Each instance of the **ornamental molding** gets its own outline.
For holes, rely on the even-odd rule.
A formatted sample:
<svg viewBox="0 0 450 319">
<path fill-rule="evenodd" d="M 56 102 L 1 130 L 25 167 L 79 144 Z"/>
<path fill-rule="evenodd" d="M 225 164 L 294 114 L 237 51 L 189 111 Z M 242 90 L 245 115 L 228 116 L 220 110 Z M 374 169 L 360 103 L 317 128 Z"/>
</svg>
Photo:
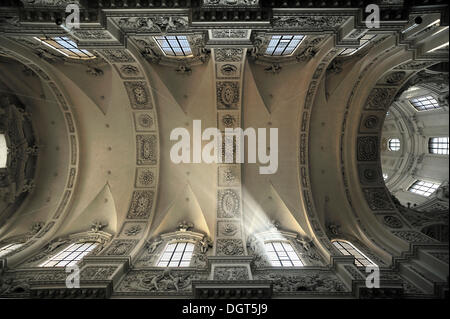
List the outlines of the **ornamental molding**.
<svg viewBox="0 0 450 319">
<path fill-rule="evenodd" d="M 203 6 L 206 7 L 231 7 L 235 6 L 246 7 L 258 7 L 259 5 L 259 0 L 203 0 Z"/>
<path fill-rule="evenodd" d="M 114 293 L 116 295 L 161 295 L 166 296 L 175 295 L 190 295 L 192 291 L 192 282 L 196 280 L 207 280 L 208 274 L 207 272 L 192 270 L 173 270 L 168 269 L 164 270 L 132 270 L 128 272 L 119 284 Z"/>
<path fill-rule="evenodd" d="M 128 16 L 118 17 L 110 17 L 109 19 L 113 21 L 124 33 L 165 33 L 185 31 L 188 29 L 189 22 L 187 16 L 178 16 L 150 15 L 146 14 L 144 15 L 137 13 L 132 17 Z"/>
<path fill-rule="evenodd" d="M 292 30 L 311 31 L 317 31 L 334 30 L 340 27 L 347 22 L 350 18 L 350 16 L 330 15 L 324 15 L 320 16 L 316 15 L 305 15 L 275 15 L 271 20 L 271 24 L 274 29 Z"/>
<path fill-rule="evenodd" d="M 24 245 L 14 251 L 9 260 L 10 264 L 20 261 L 16 260 L 16 256 L 23 255 L 23 251 L 28 250 L 36 244 L 40 243 L 40 239 L 49 241 L 49 237 L 60 224 L 70 206 L 70 202 L 77 184 L 79 156 L 79 150 L 78 131 L 70 101 L 68 100 L 62 87 L 57 78 L 49 69 L 47 64 L 39 59 L 39 53 L 36 57 L 28 53 L 23 53 L 23 49 L 14 40 L 3 37 L 0 37 L 3 52 L 8 54 L 12 58 L 17 60 L 33 71 L 37 75 L 40 77 L 43 85 L 47 85 L 54 96 L 55 100 L 66 120 L 65 124 L 68 137 L 69 147 L 69 162 L 67 166 L 67 181 L 58 204 L 53 212 L 50 213 L 51 218 L 46 222 L 45 226 L 41 226 L 39 231 Z"/>
<path fill-rule="evenodd" d="M 95 255 L 101 252 L 106 245 L 108 244 L 112 237 L 112 235 L 106 232 L 100 231 L 88 231 L 84 232 L 72 234 L 64 237 L 54 239 L 25 261 L 18 267 L 23 268 L 36 267 L 40 263 L 42 263 L 45 258 L 50 258 L 56 254 L 57 252 L 62 250 L 62 247 L 66 247 L 71 244 L 90 242 L 95 242 L 99 245 L 89 254 Z"/>
<path fill-rule="evenodd" d="M 332 271 L 326 270 L 302 269 L 304 270 L 266 270 L 256 271 L 252 274 L 255 280 L 266 280 L 272 282 L 274 294 L 282 293 L 297 294 L 313 294 L 346 293 L 351 292 L 344 284 Z"/>
</svg>

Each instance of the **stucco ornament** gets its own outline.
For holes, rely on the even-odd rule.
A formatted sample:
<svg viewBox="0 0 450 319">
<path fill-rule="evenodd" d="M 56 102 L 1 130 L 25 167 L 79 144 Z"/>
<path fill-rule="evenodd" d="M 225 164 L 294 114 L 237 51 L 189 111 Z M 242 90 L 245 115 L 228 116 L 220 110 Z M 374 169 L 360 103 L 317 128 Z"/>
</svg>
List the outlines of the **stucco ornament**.
<svg viewBox="0 0 450 319">
<path fill-rule="evenodd" d="M 193 229 L 194 226 L 193 223 L 185 221 L 181 221 L 177 227 L 177 230 L 180 231 L 184 232 Z"/>
<path fill-rule="evenodd" d="M 213 242 L 206 236 L 204 236 L 202 240 L 199 242 L 200 248 L 201 253 L 206 254 L 209 248 L 213 246 Z"/>
<path fill-rule="evenodd" d="M 157 237 L 152 241 L 148 243 L 147 244 L 147 252 L 151 254 L 155 252 L 158 247 L 163 241 L 162 242 L 161 237 Z"/>
</svg>

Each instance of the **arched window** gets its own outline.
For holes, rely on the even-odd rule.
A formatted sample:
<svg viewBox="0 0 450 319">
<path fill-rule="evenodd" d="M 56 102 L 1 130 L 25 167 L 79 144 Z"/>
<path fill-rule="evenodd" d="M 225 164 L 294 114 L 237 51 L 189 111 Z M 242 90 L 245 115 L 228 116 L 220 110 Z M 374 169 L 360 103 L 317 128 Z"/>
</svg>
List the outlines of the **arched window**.
<svg viewBox="0 0 450 319">
<path fill-rule="evenodd" d="M 12 244 L 8 244 L 0 248 L 0 257 L 1 257 L 17 249 L 23 245 L 23 243 L 10 243 Z"/>
<path fill-rule="evenodd" d="M 350 242 L 341 240 L 335 240 L 331 242 L 333 243 L 333 245 L 344 255 L 350 256 L 350 255 L 355 257 L 355 262 L 356 266 L 360 267 L 373 266 L 378 266 L 372 261 L 352 244 Z"/>
<path fill-rule="evenodd" d="M 166 247 L 159 260 L 157 264 L 158 267 L 189 267 L 193 252 L 194 248 L 194 244 L 189 242 L 176 242 L 174 243 L 169 243 Z"/>
<path fill-rule="evenodd" d="M 39 37 L 41 38 L 33 37 L 37 40 L 49 47 L 57 51 L 65 56 L 69 58 L 86 60 L 95 58 L 95 55 L 84 49 L 79 49 L 76 43 L 71 39 L 67 37 L 56 37 L 52 38 L 44 37 Z"/>
<path fill-rule="evenodd" d="M 430 96 L 420 96 L 409 100 L 410 102 L 414 107 L 417 111 L 426 111 L 441 108 L 441 107 L 438 102 L 434 97 Z"/>
<path fill-rule="evenodd" d="M 433 154 L 448 155 L 449 153 L 449 138 L 447 137 L 433 137 L 429 139 L 429 153 Z"/>
<path fill-rule="evenodd" d="M 71 244 L 67 247 L 49 259 L 39 265 L 39 267 L 61 267 L 72 266 L 78 263 L 83 257 L 87 255 L 97 247 L 98 243 L 92 242 L 86 242 L 84 243 L 75 243 Z"/>
<path fill-rule="evenodd" d="M 388 140 L 388 147 L 390 151 L 399 151 L 400 149 L 400 140 L 397 138 L 393 138 Z"/>
<path fill-rule="evenodd" d="M 304 38 L 304 35 L 273 35 L 266 50 L 265 54 L 272 56 L 284 56 L 292 54 Z"/>
<path fill-rule="evenodd" d="M 387 180 L 389 176 L 387 173 L 383 173 L 382 175 L 384 180 Z"/>
<path fill-rule="evenodd" d="M 435 192 L 440 185 L 432 182 L 421 180 L 417 180 L 409 187 L 408 191 L 427 197 L 428 197 Z"/>
<path fill-rule="evenodd" d="M 293 267 L 299 267 L 303 266 L 303 264 L 294 250 L 290 243 L 286 242 L 276 241 L 271 242 L 266 242 L 265 247 L 268 258 L 270 261 L 272 266 Z"/>
<path fill-rule="evenodd" d="M 6 142 L 6 139 L 4 134 L 0 134 L 0 168 L 6 168 L 7 162 L 7 158 L 8 150 Z"/>
<path fill-rule="evenodd" d="M 192 51 L 189 44 L 188 40 L 186 36 L 155 36 L 154 38 L 163 52 L 168 56 L 192 56 Z"/>
</svg>

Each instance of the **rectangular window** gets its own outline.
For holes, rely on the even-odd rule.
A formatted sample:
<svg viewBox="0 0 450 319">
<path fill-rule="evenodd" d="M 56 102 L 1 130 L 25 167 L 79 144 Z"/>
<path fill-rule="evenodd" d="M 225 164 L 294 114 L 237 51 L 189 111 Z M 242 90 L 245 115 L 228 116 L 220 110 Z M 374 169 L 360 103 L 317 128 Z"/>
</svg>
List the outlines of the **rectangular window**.
<svg viewBox="0 0 450 319">
<path fill-rule="evenodd" d="M 192 52 L 187 38 L 186 36 L 156 36 L 154 37 L 162 51 L 169 56 L 191 56 Z"/>
<path fill-rule="evenodd" d="M 283 56 L 292 54 L 298 46 L 303 39 L 305 35 L 274 35 L 271 39 L 265 53 L 266 55 L 277 56 Z"/>
<path fill-rule="evenodd" d="M 92 251 L 98 244 L 96 243 L 80 243 L 76 244 L 72 244 L 43 263 L 38 266 L 43 267 L 61 267 L 72 266 L 78 263 L 81 259 Z"/>
<path fill-rule="evenodd" d="M 174 243 L 168 244 L 166 248 L 162 254 L 160 259 L 157 264 L 158 267 L 189 267 L 191 258 L 194 250 L 194 244 L 185 242 Z"/>
<path fill-rule="evenodd" d="M 266 251 L 268 258 L 273 266 L 280 267 L 300 267 L 304 265 L 300 260 L 298 256 L 290 244 L 286 242 L 269 242 L 265 244 Z"/>
<path fill-rule="evenodd" d="M 415 109 L 419 111 L 423 111 L 437 109 L 441 108 L 439 104 L 436 99 L 431 96 L 422 96 L 411 99 L 410 98 L 410 102 L 414 107 Z"/>
<path fill-rule="evenodd" d="M 408 191 L 427 197 L 428 197 L 433 193 L 436 191 L 439 186 L 440 185 L 432 182 L 431 182 L 420 180 L 418 180 L 412 184 L 409 188 Z"/>
<path fill-rule="evenodd" d="M 429 153 L 433 154 L 448 155 L 449 153 L 449 138 L 447 137 L 433 137 L 429 139 Z"/>
<path fill-rule="evenodd" d="M 42 37 L 39 38 L 35 37 L 35 39 L 57 51 L 65 56 L 70 58 L 81 59 L 90 59 L 95 58 L 95 55 L 84 49 L 79 49 L 77 45 L 74 41 L 67 37 L 56 37 L 52 38 Z"/>
</svg>

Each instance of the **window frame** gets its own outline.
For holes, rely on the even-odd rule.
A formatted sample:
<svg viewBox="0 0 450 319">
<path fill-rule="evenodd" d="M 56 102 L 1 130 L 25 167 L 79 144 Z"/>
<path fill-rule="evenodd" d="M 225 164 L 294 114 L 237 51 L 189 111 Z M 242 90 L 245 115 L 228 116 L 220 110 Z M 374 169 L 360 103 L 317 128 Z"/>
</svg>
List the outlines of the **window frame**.
<svg viewBox="0 0 450 319">
<path fill-rule="evenodd" d="M 353 256 L 355 259 L 355 265 L 358 267 L 366 267 L 371 266 L 378 267 L 378 265 L 352 243 L 350 241 L 339 239 L 335 239 L 331 241 L 334 247 L 339 250 L 340 253 L 345 256 Z M 362 257 L 358 257 L 351 253 L 347 248 L 342 245 L 342 243 L 349 245 L 352 249 L 353 250 L 357 252 Z M 369 263 L 366 266 L 361 260 L 365 260 Z M 342 250 L 340 248 L 335 245 L 335 243 L 337 243 L 341 246 Z M 343 254 L 342 249 L 343 250 L 347 252 L 347 254 Z"/>
<path fill-rule="evenodd" d="M 66 36 L 58 36 L 56 37 L 33 37 L 38 41 L 58 52 L 62 54 L 66 57 L 72 59 L 85 60 L 89 60 L 94 59 L 97 57 L 87 50 L 78 48 L 76 41 Z"/>
<path fill-rule="evenodd" d="M 442 107 L 434 96 L 430 94 L 426 95 L 419 95 L 408 99 L 409 104 L 416 110 L 414 111 L 421 112 L 432 111 L 442 109 Z M 431 108 L 427 108 L 426 105 L 423 105 L 422 101 L 418 101 L 420 99 L 426 99 L 425 102 L 430 102 L 433 107 Z M 416 103 L 420 103 L 422 105 L 416 105 Z M 436 103 L 437 107 L 434 105 Z M 413 101 L 413 100 L 417 100 L 417 101 Z M 423 109 L 420 108 L 423 107 Z"/>
<path fill-rule="evenodd" d="M 390 151 L 394 151 L 394 152 L 402 150 L 401 149 L 401 142 L 399 138 L 395 138 L 389 138 L 387 144 L 389 152 Z M 397 147 L 398 145 L 398 149 Z"/>
<path fill-rule="evenodd" d="M 155 41 L 160 49 L 166 57 L 173 58 L 186 58 L 193 57 L 192 49 L 188 39 L 187 35 L 160 35 L 156 36 L 153 36 L 154 41 Z M 177 40 L 178 47 L 173 47 L 172 41 Z M 180 49 L 182 53 L 177 55 L 175 49 Z M 163 45 L 160 41 L 165 41 L 168 45 L 167 47 Z M 165 49 L 170 49 L 173 54 L 168 54 L 169 50 Z M 175 37 L 175 39 L 168 39 L 168 37 Z M 187 48 L 184 44 L 184 40 L 187 44 Z M 189 53 L 186 54 L 187 49 Z"/>
<path fill-rule="evenodd" d="M 56 268 L 72 266 L 78 264 L 82 259 L 88 255 L 98 247 L 99 243 L 94 241 L 86 241 L 80 242 L 71 243 L 63 248 L 46 260 L 38 265 L 38 267 L 47 268 Z M 71 248 L 77 245 L 80 245 L 72 250 Z M 66 262 L 63 266 L 58 264 Z M 84 246 L 90 244 L 86 247 Z M 83 248 L 82 250 L 79 248 Z"/>
<path fill-rule="evenodd" d="M 408 187 L 407 191 L 417 195 L 422 196 L 427 198 L 437 191 L 436 190 L 440 187 L 441 183 L 435 183 L 431 181 L 417 179 Z M 430 187 L 425 185 L 419 185 L 416 187 L 414 186 L 421 183 L 429 183 L 434 185 Z M 420 187 L 428 189 L 425 191 L 422 189 L 420 189 Z M 434 191 L 430 192 L 427 191 L 431 189 Z M 423 192 L 424 194 L 420 194 Z M 428 195 L 423 195 L 427 194 L 428 192 Z M 415 191 L 412 190 L 417 190 Z"/>
<path fill-rule="evenodd" d="M 264 55 L 268 57 L 287 57 L 292 56 L 297 49 L 307 36 L 303 34 L 272 34 L 268 44 L 265 50 Z M 280 43 L 284 43 L 283 40 L 287 40 L 289 41 L 284 47 L 281 53 L 282 54 L 275 54 L 275 52 L 278 48 L 280 44 Z M 292 49 L 291 45 L 293 41 L 298 41 Z M 278 40 L 275 45 L 270 46 L 272 42 Z M 268 52 L 270 47 L 274 47 L 270 54 Z M 290 47 L 289 51 L 290 52 L 285 54 L 286 50 L 288 50 L 289 46 Z M 290 37 L 290 39 L 284 39 L 284 37 Z M 275 37 L 280 37 L 277 39 L 273 37 Z M 295 37 L 300 37 L 300 39 L 299 39 Z"/>
<path fill-rule="evenodd" d="M 438 136 L 436 137 L 429 137 L 428 142 L 428 148 L 429 154 L 442 155 L 449 155 L 449 137 L 443 136 Z M 446 145 L 446 148 L 444 148 L 438 147 L 441 145 Z M 445 139 L 446 139 L 446 143 L 445 141 L 440 141 L 439 139 Z M 439 140 L 438 141 L 434 141 L 434 139 L 438 139 Z M 439 152 L 439 150 L 444 150 L 443 152 Z M 436 147 L 434 146 L 437 145 Z"/>
<path fill-rule="evenodd" d="M 190 267 L 194 253 L 195 248 L 195 244 L 191 241 L 185 241 L 187 240 L 181 241 L 174 241 L 168 242 L 162 251 L 155 265 L 156 267 L 167 268 L 181 268 Z M 177 250 L 176 250 L 179 244 L 185 244 L 185 245 L 182 251 L 179 259 L 173 261 L 173 258 Z M 163 260 L 166 254 L 170 254 L 169 260 Z M 170 245 L 175 245 L 172 251 L 168 250 Z M 188 258 L 184 259 L 186 252 L 190 253 Z M 192 250 L 186 250 L 188 245 L 192 246 Z M 171 265 L 174 261 L 178 265 Z M 164 265 L 160 264 L 162 263 L 167 263 Z"/>
<path fill-rule="evenodd" d="M 274 267 L 290 268 L 297 267 L 303 267 L 305 266 L 304 262 L 300 258 L 298 253 L 290 241 L 282 240 L 265 240 L 264 243 L 264 248 L 269 261 L 271 266 Z M 287 257 L 287 259 L 280 258 L 281 251 L 277 251 L 277 250 L 274 244 L 280 244 L 283 249 L 283 253 L 287 256 L 281 256 L 283 257 Z M 268 244 L 272 246 L 274 255 L 276 256 L 276 260 L 271 258 L 269 253 L 273 252 L 266 249 Z M 288 252 L 292 252 L 298 260 L 293 260 Z M 285 245 L 289 245 L 292 250 L 286 250 Z M 290 265 L 283 265 L 283 261 L 287 263 L 290 262 Z M 274 261 L 278 261 L 279 265 L 274 264 Z M 297 265 L 295 265 L 294 262 L 300 263 Z"/>
</svg>

